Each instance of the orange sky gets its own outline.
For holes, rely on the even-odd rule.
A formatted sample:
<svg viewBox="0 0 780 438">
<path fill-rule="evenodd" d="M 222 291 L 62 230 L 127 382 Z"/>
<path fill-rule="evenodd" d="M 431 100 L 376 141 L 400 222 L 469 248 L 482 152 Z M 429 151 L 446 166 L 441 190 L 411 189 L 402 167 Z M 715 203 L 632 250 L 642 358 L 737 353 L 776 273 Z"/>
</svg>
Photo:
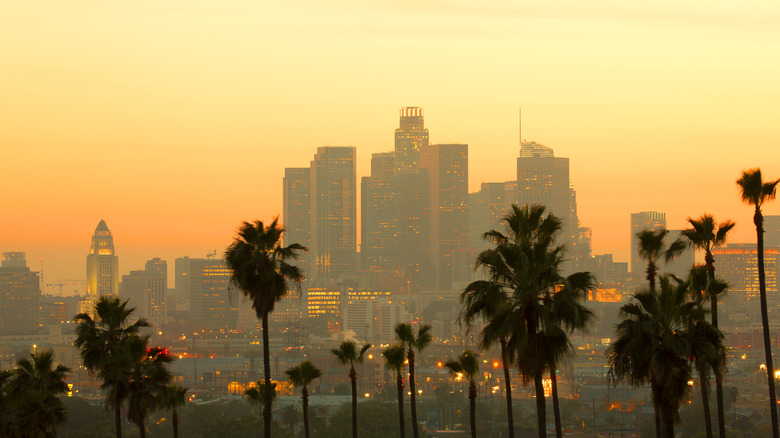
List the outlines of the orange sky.
<svg viewBox="0 0 780 438">
<path fill-rule="evenodd" d="M 206 0 L 0 0 L 0 251 L 24 250 L 35 269 L 45 257 L 47 284 L 59 279 L 83 279 L 90 236 L 102 217 L 114 234 L 123 274 L 156 255 L 170 260 L 182 255 L 199 256 L 216 249 L 221 252 L 242 220 L 280 215 L 283 167 L 306 166 L 319 145 L 356 145 L 358 152 L 358 178 L 369 173 L 370 153 L 391 150 L 400 107 L 423 106 L 432 142 L 462 142 L 470 144 L 470 188 L 475 191 L 481 182 L 514 179 L 518 149 L 517 108 L 523 107 L 523 137 L 552 147 L 558 156 L 569 156 L 582 224 L 593 228 L 593 253 L 614 252 L 618 260 L 628 260 L 629 213 L 647 210 L 667 211 L 670 228 L 682 227 L 686 217 L 708 212 L 738 221 L 734 241 L 753 240 L 750 208 L 740 203 L 733 183 L 743 169 L 760 166 L 767 177 L 780 178 L 780 5 L 775 1 L 711 2 L 645 1 L 494 1 L 481 6 L 471 1 L 414 2 Z M 779 203 L 766 207 L 766 214 L 780 214 Z"/>
</svg>

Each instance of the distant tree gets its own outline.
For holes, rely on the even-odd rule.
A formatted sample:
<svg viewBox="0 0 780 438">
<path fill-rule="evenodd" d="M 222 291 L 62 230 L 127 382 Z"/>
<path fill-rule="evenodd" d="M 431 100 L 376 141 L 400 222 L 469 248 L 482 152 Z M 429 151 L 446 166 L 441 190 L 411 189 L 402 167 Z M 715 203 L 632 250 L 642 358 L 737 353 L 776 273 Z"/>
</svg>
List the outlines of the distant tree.
<svg viewBox="0 0 780 438">
<path fill-rule="evenodd" d="M 160 406 L 172 410 L 172 418 L 173 434 L 174 438 L 179 438 L 179 424 L 180 420 L 179 415 L 179 408 L 185 406 L 186 400 L 186 393 L 188 388 L 179 386 L 175 384 L 171 384 L 165 387 L 161 395 Z"/>
<path fill-rule="evenodd" d="M 166 366 L 174 360 L 159 347 L 147 348 L 148 337 L 131 336 L 128 340 L 124 357 L 128 364 L 128 410 L 127 415 L 130 420 L 138 426 L 140 438 L 146 438 L 145 420 L 148 415 L 162 405 L 165 389 L 172 377 Z"/>
<path fill-rule="evenodd" d="M 285 371 L 285 373 L 294 386 L 300 386 L 302 393 L 302 400 L 305 438 L 310 438 L 309 425 L 308 404 L 309 398 L 308 385 L 315 379 L 321 377 L 321 371 L 309 361 L 303 361 L 300 364 Z"/>
<path fill-rule="evenodd" d="M 308 249 L 299 244 L 293 243 L 285 247 L 281 242 L 283 230 L 274 219 L 268 226 L 257 220 L 253 223 L 244 222 L 238 230 L 238 234 L 223 255 L 227 265 L 232 270 L 231 283 L 250 299 L 257 316 L 262 321 L 264 373 L 266 393 L 263 413 L 264 429 L 264 438 L 270 438 L 272 418 L 271 405 L 271 379 L 268 318 L 270 313 L 274 310 L 275 303 L 279 301 L 287 294 L 291 283 L 298 284 L 305 278 L 297 266 L 290 265 L 287 261 L 297 258 L 299 253 Z"/>
<path fill-rule="evenodd" d="M 357 374 L 355 369 L 355 365 L 363 362 L 365 352 L 372 346 L 368 342 L 358 351 L 355 341 L 346 340 L 341 343 L 338 349 L 331 350 L 341 364 L 349 366 L 349 375 L 351 383 L 352 409 L 352 434 L 353 438 L 357 438 L 358 434 L 357 419 Z"/>
<path fill-rule="evenodd" d="M 415 372 L 415 350 L 421 352 L 431 343 L 432 339 L 430 332 L 431 326 L 426 324 L 420 326 L 416 337 L 411 324 L 400 323 L 395 328 L 395 334 L 400 343 L 405 347 L 409 366 L 409 379 L 411 407 L 411 414 L 413 427 L 412 429 L 414 438 L 418 438 L 419 434 L 417 419 L 416 393 Z"/>
<path fill-rule="evenodd" d="M 404 356 L 405 352 L 403 345 L 393 345 L 382 351 L 382 355 L 385 359 L 385 363 L 386 368 L 394 371 L 396 375 L 396 383 L 399 419 L 400 426 L 399 429 L 400 438 L 405 438 L 405 425 L 404 418 L 403 395 L 404 386 L 401 371 L 404 365 L 405 360 Z"/>
<path fill-rule="evenodd" d="M 261 379 L 256 382 L 255 385 L 245 390 L 244 394 L 248 399 L 251 404 L 258 405 L 263 409 L 265 402 L 265 380 Z M 275 401 L 277 396 L 276 387 L 277 386 L 276 382 L 272 382 L 271 391 L 272 395 L 271 400 L 272 405 Z"/>
<path fill-rule="evenodd" d="M 445 366 L 451 373 L 459 378 L 465 377 L 468 382 L 468 396 L 470 404 L 469 415 L 471 434 L 471 438 L 476 438 L 476 417 L 475 413 L 477 390 L 475 379 L 479 371 L 478 362 L 478 355 L 470 350 L 466 350 L 455 360 L 446 361 Z"/>
<path fill-rule="evenodd" d="M 757 255 L 761 314 L 765 352 L 766 367 L 769 392 L 769 402 L 771 417 L 773 438 L 780 437 L 777 409 L 777 400 L 774 381 L 774 370 L 772 358 L 766 292 L 766 284 L 764 268 L 764 241 L 763 214 L 761 208 L 766 202 L 774 200 L 779 180 L 764 182 L 760 169 L 752 169 L 743 172 L 742 176 L 737 181 L 738 188 L 743 202 L 754 206 L 754 220 L 757 236 Z"/>
</svg>

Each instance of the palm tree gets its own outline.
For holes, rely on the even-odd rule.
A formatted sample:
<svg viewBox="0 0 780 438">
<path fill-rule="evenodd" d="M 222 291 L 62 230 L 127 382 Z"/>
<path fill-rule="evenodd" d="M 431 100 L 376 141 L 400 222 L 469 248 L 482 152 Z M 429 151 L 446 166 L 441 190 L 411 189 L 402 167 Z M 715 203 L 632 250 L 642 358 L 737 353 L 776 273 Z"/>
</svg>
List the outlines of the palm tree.
<svg viewBox="0 0 780 438">
<path fill-rule="evenodd" d="M 467 349 L 455 360 L 447 361 L 444 366 L 454 375 L 460 380 L 464 376 L 469 383 L 469 390 L 468 395 L 470 403 L 470 425 L 472 438 L 476 438 L 476 417 L 475 412 L 477 392 L 476 384 L 474 380 L 478 372 L 478 355 L 472 351 Z"/>
<path fill-rule="evenodd" d="M 742 176 L 737 181 L 738 188 L 743 201 L 754 206 L 755 210 L 753 219 L 756 227 L 757 239 L 757 251 L 761 314 L 762 321 L 769 393 L 773 438 L 778 438 L 779 434 L 778 430 L 777 399 L 775 391 L 774 372 L 771 349 L 767 305 L 764 265 L 763 215 L 761 209 L 764 203 L 773 200 L 776 195 L 776 189 L 780 180 L 763 182 L 760 169 L 752 169 L 743 172 Z"/>
<path fill-rule="evenodd" d="M 682 231 L 682 237 L 688 240 L 689 244 L 696 249 L 704 251 L 707 279 L 706 292 L 710 299 L 712 325 L 718 329 L 718 304 L 719 296 L 710 287 L 715 284 L 715 260 L 711 249 L 721 246 L 725 243 L 728 234 L 735 225 L 730 219 L 718 225 L 712 215 L 704 214 L 698 219 L 687 218 L 691 228 Z M 722 377 L 723 373 L 716 369 L 715 373 L 716 385 L 716 396 L 719 434 L 720 438 L 725 438 L 725 417 L 723 401 L 723 392 Z"/>
<path fill-rule="evenodd" d="M 464 305 L 458 320 L 465 322 L 469 330 L 475 318 L 480 317 L 488 322 L 500 314 L 502 308 L 509 305 L 509 298 L 506 291 L 495 281 L 479 280 L 469 284 L 460 295 L 460 301 Z M 480 349 L 484 351 L 489 350 L 497 341 L 500 347 L 501 360 L 504 375 L 509 438 L 514 438 L 514 427 L 512 407 L 511 379 L 509 365 L 510 361 L 507 349 L 507 341 L 511 335 L 516 323 L 508 323 L 501 326 L 493 326 L 492 332 L 483 328 L 480 341 Z M 476 268 L 484 266 L 489 269 L 482 261 L 482 256 L 477 257 Z M 498 273 L 491 272 L 491 277 Z"/>
<path fill-rule="evenodd" d="M 10 434 L 10 429 L 11 417 L 10 413 L 12 406 L 11 404 L 12 398 L 6 394 L 10 388 L 8 384 L 13 374 L 11 371 L 5 370 L 0 370 L 0 436 L 6 436 Z"/>
<path fill-rule="evenodd" d="M 288 377 L 289 381 L 295 386 L 300 386 L 302 389 L 302 398 L 305 438 L 309 438 L 309 427 L 308 404 L 309 395 L 308 390 L 308 385 L 315 379 L 321 377 L 321 371 L 309 361 L 307 360 L 300 363 L 300 364 L 285 371 L 285 373 Z"/>
<path fill-rule="evenodd" d="M 692 374 L 689 360 L 692 355 L 691 336 L 688 332 L 690 321 L 696 319 L 696 305 L 686 300 L 688 285 L 684 283 L 672 284 L 668 276 L 661 276 L 659 292 L 644 291 L 634 294 L 632 302 L 621 307 L 620 313 L 623 320 L 617 325 L 617 337 L 607 351 L 610 365 L 610 374 L 618 380 L 625 380 L 636 386 L 649 384 L 655 409 L 659 413 L 663 423 L 662 436 L 666 438 L 674 438 L 674 423 L 679 420 L 679 409 L 690 388 L 688 384 Z"/>
<path fill-rule="evenodd" d="M 498 340 L 502 334 L 511 334 L 507 342 L 507 358 L 514 362 L 523 377 L 524 383 L 535 381 L 538 436 L 542 438 L 546 437 L 546 410 L 543 383 L 543 374 L 548 368 L 554 377 L 556 361 L 564 359 L 569 343 L 566 331 L 585 330 L 593 314 L 580 304 L 593 284 L 591 273 L 581 272 L 565 277 L 560 274 L 564 248 L 553 243 L 561 229 L 561 220 L 555 216 L 546 212 L 543 205 L 527 205 L 521 208 L 513 204 L 512 210 L 505 216 L 506 234 L 493 230 L 484 234 L 496 243 L 495 248 L 484 251 L 480 254 L 478 263 L 491 274 L 490 282 L 510 293 L 507 303 L 499 307 L 484 329 L 483 334 Z M 556 430 L 561 431 L 560 415 L 557 415 Z M 557 410 L 556 396 L 552 399 Z"/>
<path fill-rule="evenodd" d="M 667 264 L 684 250 L 686 245 L 682 240 L 678 239 L 674 240 L 667 248 L 666 243 L 668 232 L 664 227 L 656 231 L 652 230 L 645 230 L 641 231 L 636 234 L 639 244 L 639 256 L 648 262 L 646 273 L 646 279 L 648 280 L 651 292 L 655 291 L 655 281 L 658 270 L 658 260 L 662 258 Z"/>
<path fill-rule="evenodd" d="M 396 374 L 396 383 L 398 404 L 400 428 L 400 438 L 405 438 L 405 426 L 403 400 L 403 381 L 401 371 L 404 365 L 405 359 L 405 349 L 403 345 L 393 345 L 382 351 L 383 358 L 384 356 L 386 369 L 392 369 Z"/>
<path fill-rule="evenodd" d="M 242 291 L 243 295 L 249 297 L 258 318 L 262 320 L 264 373 L 266 393 L 263 412 L 264 430 L 264 437 L 269 438 L 271 434 L 272 415 L 271 410 L 271 380 L 268 317 L 273 310 L 275 303 L 281 300 L 289 290 L 290 282 L 298 284 L 305 279 L 299 267 L 288 264 L 288 260 L 297 258 L 299 252 L 307 249 L 296 242 L 285 247 L 280 243 L 283 230 L 277 223 L 278 219 L 276 218 L 267 226 L 257 219 L 254 223 L 244 222 L 238 231 L 238 235 L 224 253 L 224 259 L 232 272 L 231 283 Z"/>
<path fill-rule="evenodd" d="M 128 308 L 128 300 L 122 301 L 115 297 L 102 296 L 98 299 L 94 306 L 94 317 L 86 313 L 82 313 L 75 316 L 74 321 L 78 324 L 75 330 L 77 337 L 73 344 L 79 348 L 82 362 L 89 373 L 98 375 L 103 381 L 101 388 L 108 389 L 107 398 L 108 405 L 114 409 L 115 415 L 115 429 L 117 438 L 121 438 L 121 407 L 128 394 L 126 384 L 126 363 L 122 360 L 120 352 L 129 337 L 136 335 L 141 328 L 150 326 L 143 317 L 130 325 L 129 320 L 135 308 Z"/>
<path fill-rule="evenodd" d="M 179 386 L 174 383 L 165 387 L 161 393 L 160 406 L 164 408 L 168 408 L 172 410 L 172 416 L 173 434 L 174 438 L 179 438 L 178 429 L 179 423 L 180 421 L 178 409 L 186 404 L 186 394 L 188 388 Z"/>
<path fill-rule="evenodd" d="M 4 375 L 8 380 L 6 391 L 12 408 L 10 409 L 12 417 L 7 432 L 9 436 L 21 436 L 34 438 L 55 437 L 58 425 L 64 423 L 66 419 L 66 410 L 58 395 L 68 392 L 68 387 L 65 381 L 70 369 L 63 365 L 54 366 L 53 361 L 54 357 L 51 349 L 31 354 L 31 359 L 21 359 L 16 362 L 16 366 L 12 373 Z"/>
<path fill-rule="evenodd" d="M 416 337 L 411 324 L 400 323 L 395 328 L 395 333 L 402 346 L 406 347 L 406 353 L 409 365 L 409 378 L 412 425 L 413 437 L 418 438 L 419 433 L 417 420 L 416 397 L 415 368 L 415 350 L 421 352 L 431 343 L 432 339 L 430 332 L 431 326 L 426 324 L 420 326 Z"/>
<path fill-rule="evenodd" d="M 141 438 L 146 436 L 145 420 L 148 414 L 162 405 L 161 400 L 166 387 L 171 379 L 171 375 L 167 368 L 167 364 L 172 362 L 172 358 L 166 354 L 162 348 L 147 348 L 148 337 L 131 336 L 128 340 L 124 359 L 128 362 L 128 410 L 127 415 L 130 420 L 137 425 Z"/>
<path fill-rule="evenodd" d="M 253 386 L 245 390 L 244 394 L 248 399 L 251 404 L 260 405 L 262 410 L 265 403 L 265 380 L 261 379 L 256 382 Z M 277 396 L 276 389 L 276 382 L 272 382 L 272 396 L 271 403 L 275 402 Z"/>
<path fill-rule="evenodd" d="M 347 340 L 341 343 L 338 349 L 330 350 L 334 354 L 342 365 L 347 365 L 350 367 L 349 376 L 351 381 L 352 399 L 352 434 L 353 438 L 357 438 L 358 434 L 357 421 L 357 374 L 355 368 L 355 364 L 359 364 L 363 362 L 365 352 L 371 347 L 370 343 L 365 344 L 358 353 L 356 342 Z"/>
</svg>

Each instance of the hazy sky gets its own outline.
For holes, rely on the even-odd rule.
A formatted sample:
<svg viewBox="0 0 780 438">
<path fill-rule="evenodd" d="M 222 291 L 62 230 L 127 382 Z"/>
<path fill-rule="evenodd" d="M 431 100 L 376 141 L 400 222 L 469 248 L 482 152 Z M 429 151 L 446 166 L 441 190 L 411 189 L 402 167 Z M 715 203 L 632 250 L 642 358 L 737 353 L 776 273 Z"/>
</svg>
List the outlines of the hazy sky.
<svg viewBox="0 0 780 438">
<path fill-rule="evenodd" d="M 468 142 L 471 192 L 483 182 L 513 180 L 518 147 L 518 106 L 523 108 L 523 137 L 553 147 L 557 156 L 569 157 L 581 223 L 593 229 L 593 254 L 612 252 L 627 262 L 630 212 L 650 210 L 667 211 L 670 229 L 682 227 L 686 218 L 708 212 L 738 221 L 733 241 L 754 240 L 751 208 L 741 205 L 734 183 L 743 169 L 760 166 L 766 177 L 780 178 L 780 4 L 776 0 L 731 2 L 561 0 L 549 1 L 410 1 L 405 2 L 213 0 L 0 0 L 0 251 L 25 251 L 34 269 L 45 258 L 46 284 L 61 279 L 83 279 L 90 237 L 100 219 L 105 219 L 114 235 L 123 275 L 153 257 L 172 258 L 224 250 L 240 221 L 281 214 L 283 168 L 307 166 L 319 145 L 354 145 L 358 152 L 358 177 L 368 174 L 371 153 L 391 150 L 400 107 L 423 106 L 432 142 Z M 766 207 L 766 214 L 780 214 L 780 202 Z"/>
</svg>

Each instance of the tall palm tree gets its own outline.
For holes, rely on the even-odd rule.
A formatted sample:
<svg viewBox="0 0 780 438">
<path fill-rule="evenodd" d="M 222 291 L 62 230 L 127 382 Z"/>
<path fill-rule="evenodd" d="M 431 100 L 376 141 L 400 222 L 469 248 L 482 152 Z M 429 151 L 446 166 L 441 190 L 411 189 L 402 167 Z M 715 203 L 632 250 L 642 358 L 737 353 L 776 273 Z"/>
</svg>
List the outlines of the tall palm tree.
<svg viewBox="0 0 780 438">
<path fill-rule="evenodd" d="M 649 384 L 655 409 L 660 414 L 663 426 L 661 435 L 665 438 L 674 438 L 674 423 L 679 420 L 679 409 L 690 388 L 688 384 L 692 374 L 690 360 L 694 350 L 691 345 L 691 337 L 688 331 L 691 319 L 696 319 L 697 306 L 686 299 L 688 287 L 686 283 L 673 284 L 669 277 L 661 276 L 659 292 L 644 291 L 634 294 L 632 302 L 621 307 L 620 314 L 623 319 L 617 326 L 617 336 L 607 352 L 610 365 L 610 374 L 618 380 L 625 380 L 636 386 Z"/>
<path fill-rule="evenodd" d="M 290 289 L 290 283 L 299 284 L 304 278 L 302 272 L 297 266 L 289 265 L 288 260 L 296 259 L 300 251 L 306 251 L 306 248 L 295 242 L 285 247 L 281 243 L 283 229 L 278 224 L 276 218 L 267 226 L 257 219 L 254 223 L 244 222 L 238 230 L 238 234 L 223 255 L 227 265 L 232 270 L 231 283 L 242 291 L 243 295 L 249 297 L 258 318 L 262 320 L 264 373 L 266 393 L 263 412 L 264 430 L 264 437 L 269 438 L 271 434 L 272 415 L 271 410 L 271 380 L 268 319 L 276 303 L 282 299 Z"/>
<path fill-rule="evenodd" d="M 676 239 L 667 246 L 666 242 L 669 231 L 664 228 L 657 230 L 644 230 L 637 233 L 636 237 L 638 241 L 639 256 L 648 262 L 646 273 L 646 279 L 648 280 L 651 292 L 655 290 L 655 281 L 658 271 L 658 260 L 663 259 L 667 264 L 676 257 L 680 255 L 686 246 L 682 240 Z"/>
<path fill-rule="evenodd" d="M 548 368 L 554 377 L 555 361 L 563 358 L 568 347 L 566 331 L 584 330 L 590 322 L 591 313 L 580 304 L 593 284 L 592 274 L 580 271 L 565 278 L 560 272 L 565 247 L 555 244 L 555 240 L 561 229 L 561 220 L 548 212 L 540 205 L 527 205 L 521 208 L 513 204 L 511 211 L 505 216 L 506 234 L 493 230 L 484 234 L 496 243 L 495 248 L 484 251 L 480 255 L 479 262 L 491 275 L 490 281 L 509 293 L 508 303 L 502 305 L 486 326 L 484 332 L 495 339 L 501 334 L 512 333 L 507 342 L 507 358 L 514 362 L 523 377 L 524 384 L 533 379 L 536 393 L 537 429 L 540 438 L 546 437 L 546 410 L 543 383 L 543 374 Z M 560 431 L 560 415 L 557 415 L 556 429 Z M 562 337 L 564 339 L 556 345 L 551 341 Z"/>
<path fill-rule="evenodd" d="M 365 353 L 371 346 L 370 342 L 366 344 L 358 351 L 355 341 L 345 340 L 340 345 L 338 349 L 330 350 L 334 354 L 342 365 L 346 365 L 350 366 L 349 375 L 351 383 L 352 397 L 352 434 L 353 438 L 357 438 L 358 434 L 357 421 L 357 374 L 355 368 L 355 364 L 359 364 L 363 362 Z"/>
<path fill-rule="evenodd" d="M 775 391 L 774 372 L 771 349 L 768 317 L 764 263 L 763 216 L 761 208 L 765 203 L 774 199 L 776 195 L 776 189 L 780 180 L 765 182 L 763 181 L 760 169 L 752 169 L 743 172 L 742 176 L 737 181 L 738 188 L 743 202 L 753 205 L 755 209 L 753 218 L 757 235 L 757 254 L 761 313 L 766 361 L 770 408 L 772 424 L 773 438 L 780 437 L 777 409 L 777 399 Z"/>
<path fill-rule="evenodd" d="M 478 362 L 478 355 L 472 351 L 467 349 L 455 360 L 447 361 L 444 365 L 449 371 L 459 379 L 465 377 L 469 384 L 468 395 L 470 403 L 469 415 L 471 432 L 471 437 L 476 438 L 476 417 L 475 413 L 477 390 L 475 379 L 479 371 Z"/>
<path fill-rule="evenodd" d="M 405 349 L 403 345 L 393 345 L 382 351 L 383 358 L 384 356 L 386 369 L 390 369 L 396 372 L 396 384 L 398 405 L 400 428 L 399 427 L 400 438 L 405 438 L 405 426 L 403 400 L 403 388 L 402 370 L 405 360 Z"/>
<path fill-rule="evenodd" d="M 462 310 L 459 316 L 459 321 L 464 321 L 469 329 L 476 318 L 481 317 L 484 321 L 489 321 L 499 315 L 502 308 L 509 305 L 509 298 L 506 291 L 495 281 L 478 280 L 469 284 L 460 295 L 460 300 L 463 306 Z M 504 377 L 509 438 L 514 438 L 514 423 L 513 418 L 510 367 L 510 361 L 507 349 L 507 343 L 516 324 L 508 322 L 500 326 L 492 326 L 492 330 L 486 330 L 487 326 L 482 329 L 480 341 L 480 348 L 484 351 L 488 350 L 497 342 L 499 346 Z M 484 267 L 489 270 L 489 266 L 483 263 L 481 254 L 477 259 L 476 268 Z M 492 276 L 498 273 L 490 272 Z"/>
<path fill-rule="evenodd" d="M 395 332 L 396 336 L 400 342 L 406 349 L 406 353 L 409 365 L 409 378 L 412 425 L 413 437 L 418 438 L 419 433 L 417 420 L 416 397 L 415 368 L 415 350 L 421 352 L 431 343 L 432 339 L 430 332 L 431 326 L 426 324 L 420 326 L 416 337 L 411 324 L 400 323 L 395 328 Z"/>
<path fill-rule="evenodd" d="M 179 438 L 178 429 L 180 420 L 179 415 L 179 407 L 186 405 L 186 394 L 188 388 L 179 386 L 175 384 L 166 385 L 161 394 L 160 406 L 164 408 L 172 409 L 172 418 L 173 434 L 174 438 Z"/>
<path fill-rule="evenodd" d="M 161 401 L 162 395 L 172 376 L 166 366 L 173 360 L 162 348 L 156 347 L 151 349 L 147 347 L 148 337 L 131 336 L 128 340 L 126 351 L 124 356 L 129 366 L 128 373 L 128 410 L 127 415 L 130 420 L 137 425 L 141 438 L 146 438 L 145 419 L 149 413 L 154 411 L 162 405 Z"/>
<path fill-rule="evenodd" d="M 36 438 L 55 437 L 58 425 L 66 421 L 66 410 L 58 395 L 68 392 L 68 387 L 65 381 L 70 369 L 63 365 L 54 366 L 54 356 L 51 349 L 32 354 L 30 359 L 18 359 L 13 374 L 5 376 L 9 379 L 6 391 L 12 405 L 10 427 L 7 431 L 9 436 L 15 436 Z"/>
<path fill-rule="evenodd" d="M 101 389 L 108 389 L 107 398 L 108 405 L 113 408 L 115 415 L 115 429 L 117 438 L 122 438 L 121 415 L 121 407 L 128 395 L 126 377 L 126 364 L 122 358 L 120 352 L 124 347 L 128 338 L 137 335 L 139 329 L 150 326 L 143 317 L 133 323 L 129 322 L 134 309 L 128 306 L 128 300 L 122 301 L 119 298 L 104 296 L 98 299 L 93 308 L 93 316 L 87 313 L 80 313 L 73 318 L 77 325 L 75 330 L 77 337 L 73 344 L 80 349 L 80 353 L 83 364 L 90 374 L 95 374 L 103 380 Z"/>
<path fill-rule="evenodd" d="M 321 371 L 309 361 L 307 360 L 300 363 L 300 364 L 285 371 L 285 373 L 288 377 L 289 381 L 295 386 L 300 386 L 302 393 L 303 416 L 304 422 L 305 438 L 310 438 L 309 429 L 308 402 L 309 400 L 308 385 L 315 379 L 321 377 Z"/>
</svg>

